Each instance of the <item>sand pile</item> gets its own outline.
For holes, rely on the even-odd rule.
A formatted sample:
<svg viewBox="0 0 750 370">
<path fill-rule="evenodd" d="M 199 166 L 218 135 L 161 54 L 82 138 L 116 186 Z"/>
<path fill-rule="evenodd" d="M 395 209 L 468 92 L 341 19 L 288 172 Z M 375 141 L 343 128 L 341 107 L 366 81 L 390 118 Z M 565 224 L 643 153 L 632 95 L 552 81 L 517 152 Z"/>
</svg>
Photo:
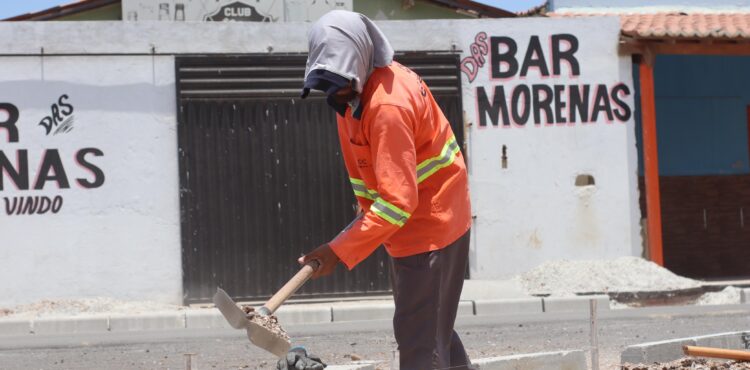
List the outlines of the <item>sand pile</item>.
<svg viewBox="0 0 750 370">
<path fill-rule="evenodd" d="M 711 292 L 703 294 L 694 304 L 701 305 L 713 305 L 736 304 L 741 304 L 741 289 L 735 287 L 729 286 L 718 292 Z"/>
<path fill-rule="evenodd" d="M 51 317 L 62 317 L 97 314 L 132 314 L 145 313 L 157 311 L 169 311 L 180 310 L 185 307 L 181 306 L 149 301 L 125 301 L 101 297 L 96 298 L 45 300 L 29 304 L 21 305 L 10 308 L 0 308 L 0 318 L 14 318 L 25 319 Z"/>
<path fill-rule="evenodd" d="M 615 259 L 599 260 L 570 261 L 566 260 L 547 262 L 531 270 L 516 277 L 525 290 L 530 294 L 546 294 L 560 296 L 584 293 L 633 292 L 674 290 L 694 288 L 701 286 L 700 282 L 679 276 L 652 262 L 636 257 L 620 257 Z"/>
</svg>

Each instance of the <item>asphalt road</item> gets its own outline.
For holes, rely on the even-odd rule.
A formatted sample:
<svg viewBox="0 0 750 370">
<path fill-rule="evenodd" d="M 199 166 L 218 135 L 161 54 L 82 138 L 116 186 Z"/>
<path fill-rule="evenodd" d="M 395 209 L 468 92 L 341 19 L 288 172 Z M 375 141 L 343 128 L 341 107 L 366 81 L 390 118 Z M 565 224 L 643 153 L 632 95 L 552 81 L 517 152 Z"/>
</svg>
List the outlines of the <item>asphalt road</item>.
<svg viewBox="0 0 750 370">
<path fill-rule="evenodd" d="M 172 331 L 91 334 L 87 335 L 0 337 L 0 369 L 185 369 L 185 353 L 194 353 L 191 369 L 271 369 L 274 362 L 272 357 L 251 345 L 241 330 L 191 330 L 185 329 Z M 649 341 L 750 329 L 750 306 L 746 305 L 697 307 L 693 306 L 616 310 L 600 314 L 599 327 L 600 361 L 604 368 L 611 369 L 617 368 L 620 351 L 627 345 Z M 460 319 L 457 328 L 471 356 L 477 358 L 514 354 L 571 349 L 588 349 L 590 342 L 588 314 L 560 314 L 546 313 L 541 315 L 469 317 Z M 381 369 L 389 368 L 395 343 L 389 321 L 376 320 L 367 322 L 335 323 L 320 325 L 299 325 L 286 328 L 296 343 L 303 344 L 331 364 L 346 364 L 353 353 L 364 359 L 382 361 Z"/>
</svg>

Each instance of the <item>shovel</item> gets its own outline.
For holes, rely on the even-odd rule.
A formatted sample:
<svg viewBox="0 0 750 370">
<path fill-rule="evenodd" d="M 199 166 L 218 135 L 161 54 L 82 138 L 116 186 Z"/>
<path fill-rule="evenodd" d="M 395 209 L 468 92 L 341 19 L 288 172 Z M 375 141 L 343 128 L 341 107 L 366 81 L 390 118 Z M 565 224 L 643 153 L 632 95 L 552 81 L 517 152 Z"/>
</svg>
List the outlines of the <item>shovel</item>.
<svg viewBox="0 0 750 370">
<path fill-rule="evenodd" d="M 247 318 L 247 314 L 238 306 L 224 290 L 217 288 L 217 291 L 213 298 L 214 303 L 231 326 L 236 329 L 246 329 L 249 340 L 255 345 L 280 357 L 284 356 L 289 350 L 291 346 L 290 342 L 280 337 L 267 328 L 252 321 Z M 319 266 L 318 261 L 310 261 L 265 303 L 256 313 L 263 316 L 270 316 L 293 294 L 310 278 L 313 273 Z"/>
</svg>

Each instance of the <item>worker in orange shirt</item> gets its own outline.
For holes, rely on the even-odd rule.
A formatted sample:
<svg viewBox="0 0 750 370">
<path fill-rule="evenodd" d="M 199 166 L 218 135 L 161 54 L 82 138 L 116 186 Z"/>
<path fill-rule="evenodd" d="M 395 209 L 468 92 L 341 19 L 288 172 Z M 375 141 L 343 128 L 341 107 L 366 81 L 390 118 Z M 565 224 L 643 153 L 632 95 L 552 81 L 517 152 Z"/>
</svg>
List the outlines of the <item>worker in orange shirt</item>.
<svg viewBox="0 0 750 370">
<path fill-rule="evenodd" d="M 344 159 L 355 195 L 363 211 L 348 227 L 332 240 L 299 259 L 300 264 L 316 259 L 320 265 L 313 278 L 330 275 L 339 261 L 351 270 L 382 244 L 390 255 L 395 309 L 393 325 L 400 355 L 401 370 L 450 369 L 469 369 L 470 362 L 458 335 L 453 329 L 468 258 L 471 218 L 467 171 L 460 147 L 448 122 L 426 85 L 417 74 L 393 60 L 393 49 L 377 26 L 362 14 L 338 10 L 327 13 L 315 23 L 309 33 L 309 52 L 302 98 L 313 89 L 325 92 L 328 104 L 337 111 L 337 126 Z"/>
</svg>

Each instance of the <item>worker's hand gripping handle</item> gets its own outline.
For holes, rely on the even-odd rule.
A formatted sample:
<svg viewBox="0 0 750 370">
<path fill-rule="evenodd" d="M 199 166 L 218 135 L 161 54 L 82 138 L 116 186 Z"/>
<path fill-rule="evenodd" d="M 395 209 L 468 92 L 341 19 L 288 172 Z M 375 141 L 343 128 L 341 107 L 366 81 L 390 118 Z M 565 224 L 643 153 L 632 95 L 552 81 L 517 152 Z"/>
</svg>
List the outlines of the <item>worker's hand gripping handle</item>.
<svg viewBox="0 0 750 370">
<path fill-rule="evenodd" d="M 279 290 L 266 302 L 264 306 L 260 308 L 258 312 L 262 315 L 271 315 L 312 276 L 313 272 L 319 268 L 319 264 L 317 260 L 313 260 L 304 265 L 297 274 L 296 274 Z"/>
</svg>

